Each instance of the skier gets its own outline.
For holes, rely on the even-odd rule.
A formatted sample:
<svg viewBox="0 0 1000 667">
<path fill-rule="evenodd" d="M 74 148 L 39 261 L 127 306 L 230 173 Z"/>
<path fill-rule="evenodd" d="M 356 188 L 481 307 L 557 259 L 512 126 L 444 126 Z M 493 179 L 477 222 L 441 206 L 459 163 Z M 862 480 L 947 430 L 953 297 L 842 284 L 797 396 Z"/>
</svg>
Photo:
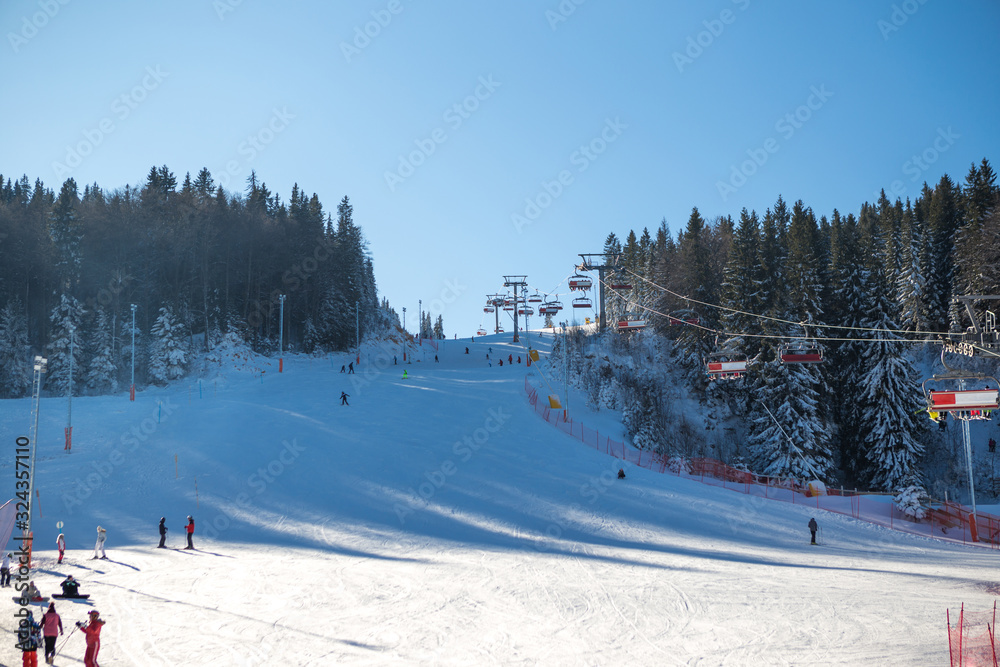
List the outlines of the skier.
<svg viewBox="0 0 1000 667">
<path fill-rule="evenodd" d="M 404 368 L 403 379 L 407 379 L 408 377 L 406 368 L 405 370 Z"/>
<path fill-rule="evenodd" d="M 512 364 L 513 362 L 513 358 L 512 354 L 509 354 L 508 359 L 508 364 Z"/>
<path fill-rule="evenodd" d="M 62 562 L 64 555 L 66 546 L 64 534 L 60 533 L 57 538 L 57 546 L 59 553 L 58 563 Z"/>
<path fill-rule="evenodd" d="M 349 396 L 346 392 L 342 392 L 340 397 L 341 399 L 341 405 L 344 406 L 348 406 L 349 404 L 347 400 Z"/>
<path fill-rule="evenodd" d="M 499 366 L 501 366 L 502 367 L 504 363 L 503 359 L 501 358 L 499 361 Z"/>
<path fill-rule="evenodd" d="M 394 360 L 394 365 L 398 365 L 397 362 L 397 357 L 395 354 L 393 358 Z"/>
<path fill-rule="evenodd" d="M 98 534 L 93 559 L 107 559 L 104 546 L 106 538 L 106 530 L 102 527 L 98 525 L 97 530 Z"/>
<path fill-rule="evenodd" d="M 193 535 L 195 526 L 194 521 L 192 516 L 188 515 L 187 520 L 189 521 L 185 527 L 187 538 L 187 545 L 184 549 L 194 549 L 193 544 Z"/>
<path fill-rule="evenodd" d="M 159 521 L 159 528 L 160 540 L 157 548 L 165 548 L 165 541 L 168 528 L 165 525 L 165 517 L 161 517 Z"/>
<path fill-rule="evenodd" d="M 517 359 L 517 363 L 520 364 L 521 362 L 521 356 L 519 355 Z"/>
<path fill-rule="evenodd" d="M 346 368 L 343 364 L 342 367 L 340 371 L 340 373 L 344 373 L 346 372 Z"/>
<path fill-rule="evenodd" d="M 815 518 L 811 518 L 808 524 L 809 529 L 811 533 L 811 544 L 816 546 L 816 533 L 818 529 L 818 525 Z"/>
<path fill-rule="evenodd" d="M 465 354 L 469 354 L 469 348 L 467 347 L 465 347 Z"/>
<path fill-rule="evenodd" d="M 348 374 L 354 374 L 354 368 L 353 361 L 349 363 L 348 368 Z"/>
<path fill-rule="evenodd" d="M 7 553 L 0 563 L 0 587 L 10 587 L 10 564 L 12 556 L 12 553 Z"/>
<path fill-rule="evenodd" d="M 625 479 L 626 476 L 623 468 L 620 468 L 618 472 L 618 479 Z"/>
<path fill-rule="evenodd" d="M 995 453 L 996 447 L 996 442 L 994 438 L 990 438 L 988 442 L 988 451 L 991 453 Z"/>
<path fill-rule="evenodd" d="M 85 625 L 80 622 L 76 622 L 76 626 L 82 630 L 86 636 L 86 651 L 84 659 L 84 667 L 98 667 L 97 658 L 100 648 L 100 633 L 102 628 L 106 622 L 100 618 L 98 610 L 91 610 L 88 615 L 89 619 L 88 623 Z"/>
<path fill-rule="evenodd" d="M 439 362 L 438 355 L 435 355 L 434 358 L 435 363 L 437 363 Z"/>
<path fill-rule="evenodd" d="M 54 664 L 56 638 L 64 633 L 60 617 L 55 609 L 54 603 L 50 603 L 48 609 L 43 615 L 41 619 L 41 624 L 43 632 L 45 660 L 47 664 Z"/>
<path fill-rule="evenodd" d="M 29 611 L 25 619 L 20 622 L 18 632 L 18 645 L 22 650 L 22 663 L 23 667 L 37 667 L 37 648 L 41 643 L 40 626 L 34 619 L 32 612 Z"/>
</svg>

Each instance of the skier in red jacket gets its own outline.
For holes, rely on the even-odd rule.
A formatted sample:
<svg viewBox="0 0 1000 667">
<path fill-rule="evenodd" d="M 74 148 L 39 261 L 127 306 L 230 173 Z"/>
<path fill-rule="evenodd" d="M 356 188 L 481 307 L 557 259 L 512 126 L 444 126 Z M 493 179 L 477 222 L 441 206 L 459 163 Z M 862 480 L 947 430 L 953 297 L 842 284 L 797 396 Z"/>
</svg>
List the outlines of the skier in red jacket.
<svg viewBox="0 0 1000 667">
<path fill-rule="evenodd" d="M 106 622 L 99 618 L 99 613 L 96 609 L 89 612 L 89 622 L 85 625 L 79 622 L 76 624 L 84 633 L 86 637 L 86 650 L 84 660 L 84 667 L 98 667 L 97 658 L 100 648 L 100 633 L 103 626 Z"/>
<path fill-rule="evenodd" d="M 187 518 L 188 522 L 185 527 L 186 532 L 187 536 L 187 545 L 184 549 L 194 549 L 193 544 L 193 534 L 195 526 L 193 518 L 189 515 Z"/>
</svg>

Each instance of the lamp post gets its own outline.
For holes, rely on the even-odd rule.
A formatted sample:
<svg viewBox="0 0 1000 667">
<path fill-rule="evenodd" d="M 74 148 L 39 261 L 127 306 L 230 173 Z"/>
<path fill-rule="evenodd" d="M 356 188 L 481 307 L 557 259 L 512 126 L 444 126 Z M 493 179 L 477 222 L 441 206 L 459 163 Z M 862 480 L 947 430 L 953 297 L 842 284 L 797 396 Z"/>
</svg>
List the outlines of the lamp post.
<svg viewBox="0 0 1000 667">
<path fill-rule="evenodd" d="M 356 336 L 357 358 L 357 363 L 360 363 L 360 349 L 359 326 L 359 301 L 356 301 Z"/>
<path fill-rule="evenodd" d="M 403 342 L 403 354 L 404 364 L 406 361 L 406 352 L 407 336 L 405 322 L 406 324 L 406 307 L 402 307 L 403 317 L 403 331 L 404 335 Z"/>
<path fill-rule="evenodd" d="M 41 376 L 47 371 L 47 359 L 37 355 L 34 359 L 33 397 L 33 421 L 31 443 L 30 462 L 28 480 L 28 517 L 23 529 L 22 551 L 28 551 L 30 565 L 30 554 L 32 534 L 31 523 L 30 501 L 34 491 L 35 456 L 37 448 L 39 412 L 40 408 L 40 394 L 42 380 Z M 27 541 L 27 547 L 24 546 Z"/>
<path fill-rule="evenodd" d="M 135 401 L 135 322 L 136 304 L 130 304 L 132 317 L 131 334 L 131 373 L 130 396 L 130 401 Z"/>
<path fill-rule="evenodd" d="M 280 309 L 279 307 L 279 373 L 283 372 L 283 360 L 282 356 L 283 344 L 283 305 L 287 296 L 280 293 L 279 298 Z"/>
<path fill-rule="evenodd" d="M 67 425 L 65 429 L 65 444 L 64 448 L 67 452 L 71 451 L 72 435 L 72 404 L 73 382 L 74 359 L 75 325 L 69 322 L 69 334 L 70 338 L 69 353 L 69 375 L 67 392 L 68 396 L 68 408 Z"/>
</svg>

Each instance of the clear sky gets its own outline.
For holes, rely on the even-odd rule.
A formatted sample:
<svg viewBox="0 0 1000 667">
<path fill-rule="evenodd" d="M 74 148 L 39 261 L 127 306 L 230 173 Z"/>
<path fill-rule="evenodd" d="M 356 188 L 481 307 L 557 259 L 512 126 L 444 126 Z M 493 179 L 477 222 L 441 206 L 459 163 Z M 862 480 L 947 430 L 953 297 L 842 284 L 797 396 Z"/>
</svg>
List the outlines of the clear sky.
<svg viewBox="0 0 1000 667">
<path fill-rule="evenodd" d="M 65 0 L 8 0 L 0 4 L 2 99 L 0 106 L 0 174 L 41 179 L 56 191 L 68 176 L 109 189 L 142 183 L 151 165 L 167 165 L 179 178 L 206 167 L 231 190 L 242 190 L 251 169 L 287 202 L 293 183 L 318 196 L 331 213 L 346 194 L 370 243 L 379 290 L 413 324 L 419 301 L 443 318 L 447 335 L 469 336 L 481 325 L 485 294 L 500 290 L 503 274 L 525 274 L 533 289 L 563 292 L 579 253 L 599 252 L 608 233 L 654 231 L 664 217 L 676 235 L 696 205 L 708 219 L 750 208 L 762 213 L 780 194 L 788 201 L 801 199 L 819 215 L 855 211 L 883 187 L 911 197 L 946 172 L 961 182 L 973 161 L 1000 159 L 1000 39 L 1000 3 L 986 0 L 847 1 L 834 3 L 739 0 L 696 2 L 613 2 L 589 0 L 481 2 L 397 0 L 355 2 L 208 0 L 181 3 Z"/>
</svg>

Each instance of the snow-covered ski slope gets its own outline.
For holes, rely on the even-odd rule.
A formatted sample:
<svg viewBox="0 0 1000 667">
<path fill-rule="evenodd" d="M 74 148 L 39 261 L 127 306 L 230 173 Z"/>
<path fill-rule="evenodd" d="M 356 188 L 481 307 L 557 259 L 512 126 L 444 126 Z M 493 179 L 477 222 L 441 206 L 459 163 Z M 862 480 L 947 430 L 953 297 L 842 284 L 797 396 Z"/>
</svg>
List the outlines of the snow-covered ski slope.
<svg viewBox="0 0 1000 667">
<path fill-rule="evenodd" d="M 287 356 L 280 375 L 275 361 L 235 360 L 217 373 L 136 395 L 73 399 L 73 453 L 63 452 L 66 399 L 43 399 L 36 476 L 42 518 L 35 514 L 39 588 L 49 595 L 67 573 L 78 577 L 92 604 L 56 602 L 67 632 L 94 607 L 105 617 L 101 665 L 947 665 L 946 607 L 986 610 L 997 591 L 997 552 L 927 540 L 786 503 L 770 502 L 633 467 L 617 481 L 618 462 L 561 433 L 534 414 L 524 396 L 525 365 L 486 366 L 486 353 L 524 355 L 505 335 L 444 343 L 405 367 L 395 347 L 376 369 L 375 350 L 365 350 L 355 376 L 338 373 L 347 356 L 323 359 Z M 13 440 L 29 433 L 30 401 L 0 401 L 0 436 L 10 452 L 0 467 L 9 494 L 14 493 Z M 0 664 L 21 664 L 14 646 L 14 602 L 1 617 Z M 576 418 L 611 433 L 617 420 L 611 413 L 588 415 L 575 395 L 571 407 Z M 85 643 L 77 631 L 55 664 L 79 664 Z M 108 529 L 108 561 L 90 560 L 98 523 Z M 55 563 L 56 521 L 62 521 L 70 550 L 62 566 Z M 180 551 L 186 515 L 196 517 L 195 553 Z M 169 550 L 156 550 L 158 517 L 167 517 Z M 809 546 L 806 524 L 816 513 L 823 545 Z M 350 406 L 339 406 L 340 391 L 350 393 Z M 264 376 L 233 367 L 265 367 Z"/>
</svg>

